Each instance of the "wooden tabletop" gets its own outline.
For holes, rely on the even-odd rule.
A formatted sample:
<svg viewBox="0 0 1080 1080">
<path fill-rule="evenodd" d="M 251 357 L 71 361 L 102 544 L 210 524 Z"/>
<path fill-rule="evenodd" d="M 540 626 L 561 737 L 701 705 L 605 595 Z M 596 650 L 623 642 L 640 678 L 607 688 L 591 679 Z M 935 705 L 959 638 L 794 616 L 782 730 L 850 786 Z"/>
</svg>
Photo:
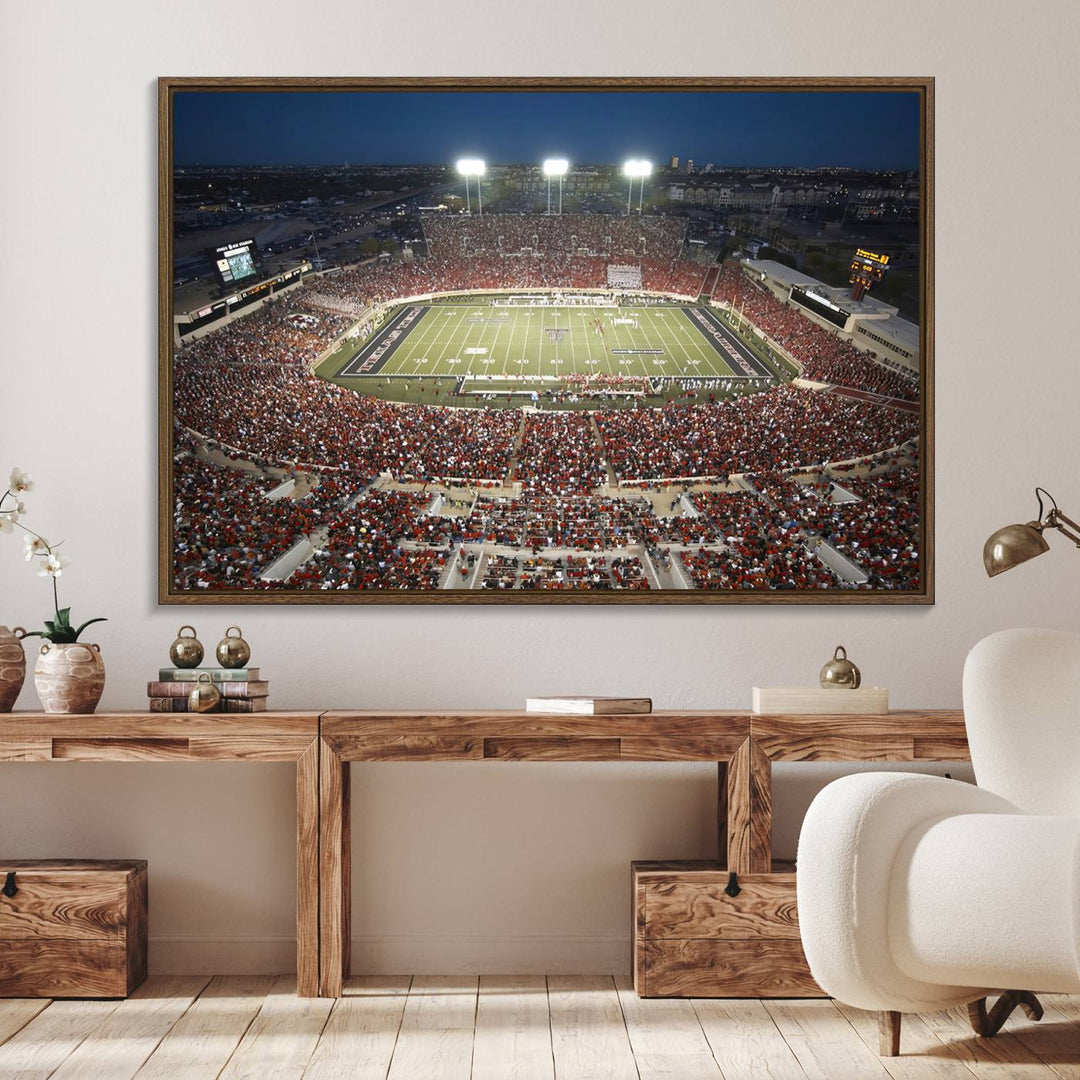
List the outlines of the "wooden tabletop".
<svg viewBox="0 0 1080 1080">
<path fill-rule="evenodd" d="M 160 713 L 134 712 L 55 714 L 17 712 L 0 716 L 0 761 L 107 760 L 234 760 L 293 761 L 306 751 L 319 734 L 319 712 L 267 712 L 252 714 L 230 714 Z"/>
</svg>

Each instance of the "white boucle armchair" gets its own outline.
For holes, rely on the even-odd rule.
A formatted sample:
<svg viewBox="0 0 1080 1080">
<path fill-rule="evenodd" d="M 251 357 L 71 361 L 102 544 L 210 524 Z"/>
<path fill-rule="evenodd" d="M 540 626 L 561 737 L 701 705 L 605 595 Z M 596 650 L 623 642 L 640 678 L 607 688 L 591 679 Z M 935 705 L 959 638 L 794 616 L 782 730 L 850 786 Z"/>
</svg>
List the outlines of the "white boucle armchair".
<svg viewBox="0 0 1080 1080">
<path fill-rule="evenodd" d="M 882 1054 L 899 1053 L 900 1015 L 967 1004 L 974 1029 L 981 1035 L 992 1036 L 1018 1004 L 1035 1020 L 1043 1015 L 1034 991 L 1080 993 L 1078 930 L 1080 919 L 1080 635 L 1046 630 L 1009 630 L 985 638 L 970 651 L 962 680 L 965 720 L 977 787 L 945 778 L 899 773 L 862 773 L 830 783 L 811 804 L 800 835 L 797 870 L 798 910 L 803 944 L 813 976 L 827 993 L 854 1007 L 881 1012 Z M 988 1014 L 985 997 L 999 990 L 1003 994 Z"/>
</svg>

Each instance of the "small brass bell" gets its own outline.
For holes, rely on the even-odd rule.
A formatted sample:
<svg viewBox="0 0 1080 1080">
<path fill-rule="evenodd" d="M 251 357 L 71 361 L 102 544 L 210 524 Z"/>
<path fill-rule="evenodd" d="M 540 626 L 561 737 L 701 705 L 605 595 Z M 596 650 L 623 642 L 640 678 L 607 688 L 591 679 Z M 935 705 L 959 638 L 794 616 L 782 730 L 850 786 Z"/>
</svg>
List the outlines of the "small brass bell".
<svg viewBox="0 0 1080 1080">
<path fill-rule="evenodd" d="M 204 647 L 197 638 L 195 628 L 188 624 L 179 628 L 178 635 L 170 647 L 169 654 L 174 665 L 179 668 L 194 668 L 200 664 L 204 656 Z M 185 636 L 184 631 L 190 631 L 190 635 Z"/>
<path fill-rule="evenodd" d="M 201 672 L 198 678 L 188 695 L 188 708 L 190 712 L 203 713 L 213 711 L 220 703 L 221 695 L 208 672 Z"/>
<path fill-rule="evenodd" d="M 847 657 L 846 649 L 841 645 L 836 648 L 833 658 L 824 665 L 820 673 L 820 683 L 823 688 L 855 689 L 861 685 L 861 674 L 859 668 L 851 661 Z"/>
<path fill-rule="evenodd" d="M 225 637 L 218 644 L 216 650 L 216 656 L 221 667 L 234 669 L 244 667 L 252 654 L 247 642 L 243 639 L 241 629 L 236 626 L 231 626 L 226 629 Z M 231 635 L 235 630 L 235 636 Z"/>
</svg>

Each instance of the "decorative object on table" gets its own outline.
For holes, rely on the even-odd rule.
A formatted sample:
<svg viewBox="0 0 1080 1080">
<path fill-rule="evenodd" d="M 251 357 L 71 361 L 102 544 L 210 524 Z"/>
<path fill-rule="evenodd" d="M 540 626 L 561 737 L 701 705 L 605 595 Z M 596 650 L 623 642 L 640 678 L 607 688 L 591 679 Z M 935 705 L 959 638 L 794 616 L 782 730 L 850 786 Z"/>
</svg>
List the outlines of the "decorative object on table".
<svg viewBox="0 0 1080 1080">
<path fill-rule="evenodd" d="M 158 680 L 164 682 L 186 682 L 196 681 L 202 673 L 209 674 L 215 682 L 256 682 L 261 681 L 261 669 L 257 667 L 245 668 L 201 668 L 197 669 L 177 668 L 159 668 Z"/>
<path fill-rule="evenodd" d="M 885 714 L 889 712 L 888 689 L 883 687 L 861 687 L 840 693 L 823 687 L 766 688 L 754 686 L 752 697 L 752 711 L 757 714 L 853 715 L 862 714 Z"/>
<path fill-rule="evenodd" d="M 580 696 L 570 697 L 539 697 L 526 699 L 526 712 L 542 714 L 593 716 L 627 714 L 647 714 L 652 712 L 652 700 L 648 698 Z"/>
<path fill-rule="evenodd" d="M 224 668 L 230 669 L 243 668 L 251 657 L 251 648 L 243 638 L 241 629 L 236 626 L 229 626 L 225 633 L 225 637 L 217 644 L 216 653 L 219 664 Z M 236 631 L 233 637 L 232 631 Z"/>
<path fill-rule="evenodd" d="M 888 712 L 888 688 L 861 686 L 861 671 L 848 657 L 844 646 L 839 645 L 819 673 L 819 687 L 769 688 L 753 687 L 752 711 L 757 714 L 792 714 L 823 715 L 884 714 Z"/>
<path fill-rule="evenodd" d="M 195 684 L 210 681 L 219 695 L 219 701 L 210 711 L 238 713 L 265 712 L 268 704 L 269 682 L 260 678 L 260 668 L 161 668 L 159 678 L 148 682 L 147 689 L 150 712 L 189 712 L 189 696 Z"/>
<path fill-rule="evenodd" d="M 802 939 L 812 974 L 828 994 L 855 1008 L 881 1012 L 882 1054 L 898 1054 L 902 1012 L 932 1012 L 964 1005 L 977 1036 L 992 1036 L 1017 1005 L 1035 1020 L 1043 1014 L 1035 992 L 1080 993 L 1077 854 L 1080 843 L 1080 792 L 1075 781 L 1080 764 L 1080 635 L 1053 630 L 1015 629 L 993 634 L 973 646 L 964 665 L 962 697 L 968 744 L 978 786 L 915 773 L 862 773 L 835 780 L 817 795 L 805 816 L 798 845 L 797 901 Z M 985 996 L 996 989 L 1002 996 L 988 1013 Z"/>
<path fill-rule="evenodd" d="M 211 604 L 927 604 L 933 602 L 934 79 L 870 76 L 766 78 L 381 78 L 173 77 L 159 79 L 159 498 L 158 595 L 160 603 Z M 813 264 L 792 272 L 786 256 L 733 241 L 720 261 L 697 261 L 683 204 L 721 196 L 720 178 L 701 176 L 701 154 L 719 125 L 729 160 L 752 159 L 766 141 L 775 148 L 777 171 L 748 197 L 759 211 L 813 203 L 813 213 L 845 223 L 830 239 L 826 282 Z M 371 264 L 326 249 L 309 222 L 313 202 L 327 233 L 352 232 L 351 207 L 325 195 L 341 185 L 340 165 L 282 166 L 280 131 L 287 124 L 295 160 L 319 161 L 326 129 L 363 132 L 365 158 L 391 190 L 448 185 L 449 214 L 409 205 L 407 232 L 427 242 Z M 191 246 L 186 200 L 237 187 L 234 129 L 245 131 L 243 159 L 276 193 L 289 253 L 265 251 L 245 220 L 223 222 L 214 239 L 212 300 L 190 295 L 185 265 Z M 504 164 L 471 156 L 448 160 L 431 116 L 468 117 L 470 129 L 514 128 L 522 152 L 508 183 Z M 649 116 L 678 106 L 683 154 L 697 144 L 699 160 L 623 158 L 581 111 L 586 100 L 626 149 L 652 144 Z M 241 371 L 294 349 L 299 328 L 312 361 L 285 380 L 260 380 L 257 405 L 244 381 L 207 376 L 201 359 L 227 353 Z M 319 297 L 319 270 L 340 254 L 350 296 L 380 295 L 346 331 Z M 898 262 L 875 210 L 865 213 L 856 173 L 903 218 L 903 257 Z M 804 169 L 802 140 L 809 127 L 842 134 L 828 167 Z M 424 473 L 423 492 L 370 488 L 356 479 L 388 467 L 395 483 Z M 549 125 L 564 127 L 578 157 L 550 157 Z M 511 321 L 518 331 L 476 345 L 476 325 Z M 260 301 L 284 289 L 300 310 L 282 315 Z M 396 401 L 398 376 L 417 387 L 425 408 Z M 271 529 L 249 511 L 266 497 L 276 509 Z M 543 402 L 522 415 L 470 406 Z M 596 187 L 623 208 L 617 215 L 582 191 Z M 883 141 L 905 175 L 879 168 Z M 423 304 L 415 301 L 420 278 L 432 285 Z M 393 161 L 429 161 L 422 174 Z M 257 411 L 257 434 L 237 418 Z M 390 464 L 390 444 L 412 449 Z M 713 482 L 743 475 L 737 491 Z M 479 273 L 485 296 L 467 294 Z"/>
<path fill-rule="evenodd" d="M 832 658 L 822 667 L 819 678 L 820 683 L 823 688 L 850 689 L 858 689 L 861 684 L 861 673 L 859 669 L 848 657 L 844 646 L 838 645 L 835 650 Z"/>
<path fill-rule="evenodd" d="M 26 660 L 21 640 L 25 633 L 24 628 L 16 626 L 12 630 L 5 626 L 0 626 L 0 713 L 11 712 L 25 680 Z"/>
<path fill-rule="evenodd" d="M 1038 514 L 1036 519 L 1023 524 L 1010 524 L 996 531 L 986 540 L 983 551 L 983 563 L 988 576 L 993 577 L 1049 550 L 1049 545 L 1043 535 L 1046 529 L 1056 529 L 1080 549 L 1080 525 L 1061 512 L 1051 494 L 1038 486 L 1035 491 L 1038 502 Z M 1043 496 L 1051 503 L 1051 509 L 1044 515 L 1045 507 Z"/>
<path fill-rule="evenodd" d="M 177 667 L 183 669 L 197 668 L 204 658 L 204 649 L 196 634 L 195 628 L 189 625 L 184 625 L 179 628 L 176 638 L 171 645 L 169 651 L 170 658 Z M 185 636 L 184 630 L 190 631 L 190 635 Z"/>
<path fill-rule="evenodd" d="M 64 714 L 88 714 L 94 712 L 104 689 L 106 673 L 99 645 L 92 643 L 58 643 L 47 641 L 41 645 L 34 669 L 35 685 L 45 713 Z"/>
<path fill-rule="evenodd" d="M 58 550 L 64 541 L 51 543 L 22 521 L 27 509 L 20 496 L 33 490 L 34 484 L 29 474 L 15 467 L 10 475 L 8 488 L 0 498 L 0 534 L 17 528 L 24 533 L 24 557 L 27 562 L 37 562 L 38 576 L 51 578 L 54 604 L 54 619 L 44 621 L 45 630 L 24 632 L 24 637 L 40 637 L 45 639 L 35 663 L 35 684 L 44 710 L 49 713 L 93 713 L 104 689 L 105 671 L 98 644 L 79 643 L 80 634 L 91 624 L 107 620 L 102 617 L 92 618 L 78 626 L 71 626 L 70 609 L 59 607 L 58 580 L 70 561 Z"/>
<path fill-rule="evenodd" d="M 0 861 L 0 998 L 121 998 L 133 992 L 147 977 L 147 892 L 148 872 L 145 860 L 24 860 Z"/>
<path fill-rule="evenodd" d="M 222 696 L 209 675 L 203 671 L 189 690 L 187 697 L 187 703 L 188 711 L 199 713 L 211 712 L 217 708 Z"/>
</svg>

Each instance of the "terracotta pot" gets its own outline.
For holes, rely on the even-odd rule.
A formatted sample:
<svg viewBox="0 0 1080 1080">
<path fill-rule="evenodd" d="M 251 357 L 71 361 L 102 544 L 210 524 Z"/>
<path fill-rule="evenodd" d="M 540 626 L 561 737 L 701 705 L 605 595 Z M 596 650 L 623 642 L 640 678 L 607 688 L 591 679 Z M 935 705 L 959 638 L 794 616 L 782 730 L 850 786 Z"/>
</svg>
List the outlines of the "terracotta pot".
<svg viewBox="0 0 1080 1080">
<path fill-rule="evenodd" d="M 105 669 L 98 644 L 56 644 L 45 641 L 41 646 L 34 672 L 36 689 L 45 712 L 67 714 L 93 713 L 103 692 L 105 681 Z"/>
<path fill-rule="evenodd" d="M 4 626 L 0 626 L 0 713 L 11 712 L 24 682 L 26 669 L 26 659 L 20 637 L 26 632 L 20 627 L 16 627 L 12 630 Z"/>
</svg>

